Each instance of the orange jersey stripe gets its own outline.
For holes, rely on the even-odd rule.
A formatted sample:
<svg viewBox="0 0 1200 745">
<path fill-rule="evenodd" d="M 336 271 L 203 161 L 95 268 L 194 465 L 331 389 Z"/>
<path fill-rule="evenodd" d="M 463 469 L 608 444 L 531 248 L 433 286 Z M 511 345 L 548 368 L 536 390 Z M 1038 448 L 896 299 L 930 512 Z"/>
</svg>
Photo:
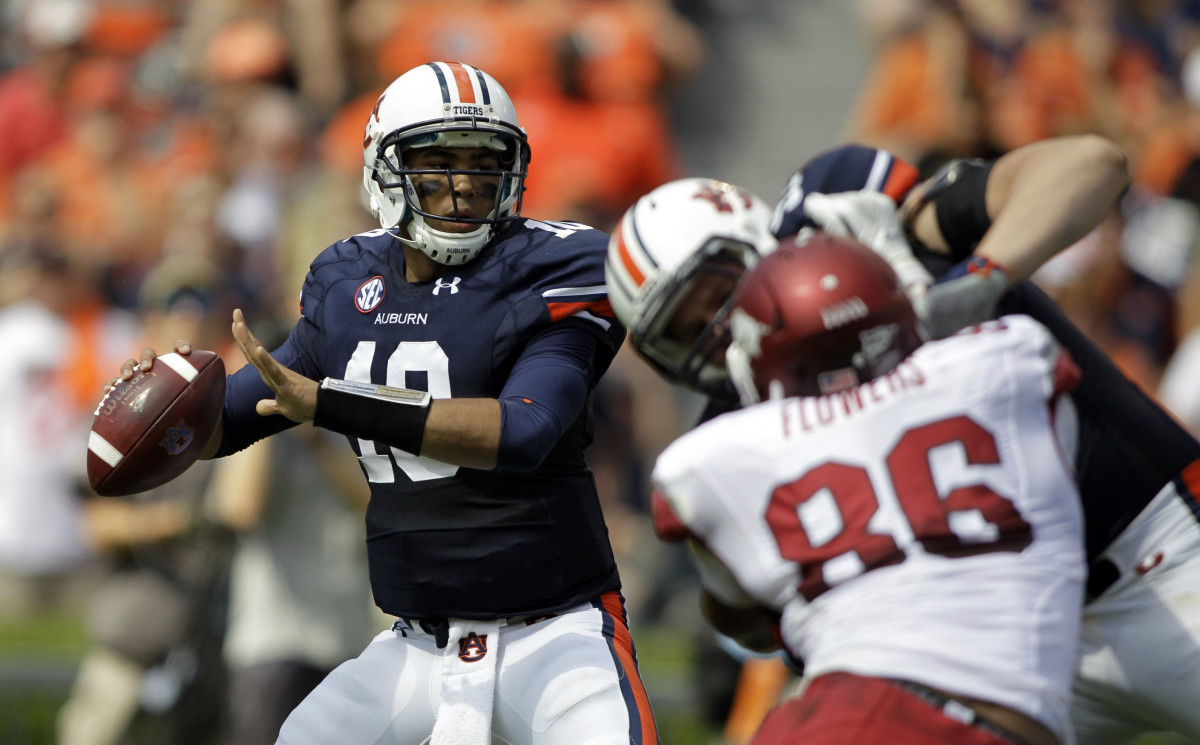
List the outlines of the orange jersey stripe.
<svg viewBox="0 0 1200 745">
<path fill-rule="evenodd" d="M 1181 477 L 1185 486 L 1194 498 L 1200 499 L 1200 459 L 1191 463 L 1182 470 Z"/>
<path fill-rule="evenodd" d="M 659 741 L 648 697 L 634 659 L 633 644 L 627 625 L 619 593 L 613 592 L 604 593 L 601 598 L 604 610 L 611 618 L 613 623 L 614 650 L 620 662 L 624 676 L 628 683 L 636 705 L 640 725 L 641 737 L 640 742 L 644 745 L 653 745 Z"/>
<path fill-rule="evenodd" d="M 462 103 L 476 103 L 476 102 L 469 71 L 460 63 L 447 63 L 453 73 L 460 98 Z"/>
<path fill-rule="evenodd" d="M 552 302 L 547 304 L 551 315 L 552 321 L 556 322 L 584 310 L 589 310 L 606 317 L 614 317 L 614 312 L 608 299 L 598 301 L 565 303 L 558 303 Z"/>
<path fill-rule="evenodd" d="M 895 158 L 887 179 L 882 188 L 882 192 L 892 198 L 894 202 L 900 203 L 909 190 L 919 181 L 919 172 L 915 167 L 899 158 Z"/>
<path fill-rule="evenodd" d="M 630 254 L 624 238 L 624 218 L 621 224 L 616 229 L 615 234 L 617 241 L 617 246 L 619 255 L 624 266 L 638 288 L 642 286 L 646 278 L 633 260 Z"/>
</svg>

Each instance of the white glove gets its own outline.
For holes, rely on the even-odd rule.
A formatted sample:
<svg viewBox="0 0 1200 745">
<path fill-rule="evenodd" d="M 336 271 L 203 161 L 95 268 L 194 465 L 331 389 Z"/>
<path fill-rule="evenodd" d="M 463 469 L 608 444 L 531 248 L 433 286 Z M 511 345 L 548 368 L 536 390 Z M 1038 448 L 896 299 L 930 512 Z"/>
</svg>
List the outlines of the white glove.
<svg viewBox="0 0 1200 745">
<path fill-rule="evenodd" d="M 856 191 L 832 194 L 812 193 L 806 195 L 803 208 L 807 216 L 826 232 L 841 237 L 851 238 L 870 248 L 887 261 L 896 273 L 905 292 L 914 300 L 924 295 L 933 278 L 914 255 L 904 236 L 900 225 L 895 202 L 884 193 L 872 191 Z"/>
</svg>

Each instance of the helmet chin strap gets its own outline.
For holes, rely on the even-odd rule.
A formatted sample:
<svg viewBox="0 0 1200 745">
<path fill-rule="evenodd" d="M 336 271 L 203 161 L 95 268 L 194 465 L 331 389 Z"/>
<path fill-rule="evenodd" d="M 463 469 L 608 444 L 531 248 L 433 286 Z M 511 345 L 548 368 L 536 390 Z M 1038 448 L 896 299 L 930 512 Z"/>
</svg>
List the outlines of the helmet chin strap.
<svg viewBox="0 0 1200 745">
<path fill-rule="evenodd" d="M 413 213 L 407 224 L 408 232 L 412 237 L 407 238 L 398 232 L 393 235 L 405 245 L 420 251 L 439 264 L 449 265 L 466 263 L 475 257 L 491 237 L 492 225 L 480 225 L 477 229 L 464 233 L 454 233 L 438 230 L 428 225 L 421 215 Z"/>
</svg>

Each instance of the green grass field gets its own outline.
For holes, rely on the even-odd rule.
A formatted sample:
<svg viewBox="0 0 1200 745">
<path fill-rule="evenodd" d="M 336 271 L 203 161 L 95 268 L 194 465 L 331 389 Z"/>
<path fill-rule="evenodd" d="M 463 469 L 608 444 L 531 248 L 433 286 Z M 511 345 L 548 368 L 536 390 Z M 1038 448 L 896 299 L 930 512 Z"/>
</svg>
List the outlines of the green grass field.
<svg viewBox="0 0 1200 745">
<path fill-rule="evenodd" d="M 78 616 L 39 619 L 36 623 L 0 624 L 0 745 L 55 745 L 55 715 L 66 697 L 77 664 L 85 647 L 84 630 Z M 640 665 L 655 709 L 663 745 L 721 745 L 720 733 L 698 717 L 694 683 L 705 671 L 696 668 L 688 635 L 655 628 L 636 631 Z M 1156 735 L 1142 738 L 1135 745 L 1195 745 L 1174 736 Z"/>
</svg>

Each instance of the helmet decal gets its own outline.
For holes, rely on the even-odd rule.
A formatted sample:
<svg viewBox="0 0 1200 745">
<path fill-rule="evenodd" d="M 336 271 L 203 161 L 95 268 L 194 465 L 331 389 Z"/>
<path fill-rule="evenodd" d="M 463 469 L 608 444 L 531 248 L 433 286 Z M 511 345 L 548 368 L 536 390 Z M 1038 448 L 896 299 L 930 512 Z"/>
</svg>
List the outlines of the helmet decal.
<svg viewBox="0 0 1200 745">
<path fill-rule="evenodd" d="M 708 182 L 701 185 L 694 198 L 710 201 L 719 212 L 734 212 L 734 207 L 730 200 L 730 195 L 736 195 L 740 197 L 744 209 L 751 209 L 753 205 L 752 196 L 738 187 L 726 188 L 718 188 L 714 182 Z"/>
</svg>

